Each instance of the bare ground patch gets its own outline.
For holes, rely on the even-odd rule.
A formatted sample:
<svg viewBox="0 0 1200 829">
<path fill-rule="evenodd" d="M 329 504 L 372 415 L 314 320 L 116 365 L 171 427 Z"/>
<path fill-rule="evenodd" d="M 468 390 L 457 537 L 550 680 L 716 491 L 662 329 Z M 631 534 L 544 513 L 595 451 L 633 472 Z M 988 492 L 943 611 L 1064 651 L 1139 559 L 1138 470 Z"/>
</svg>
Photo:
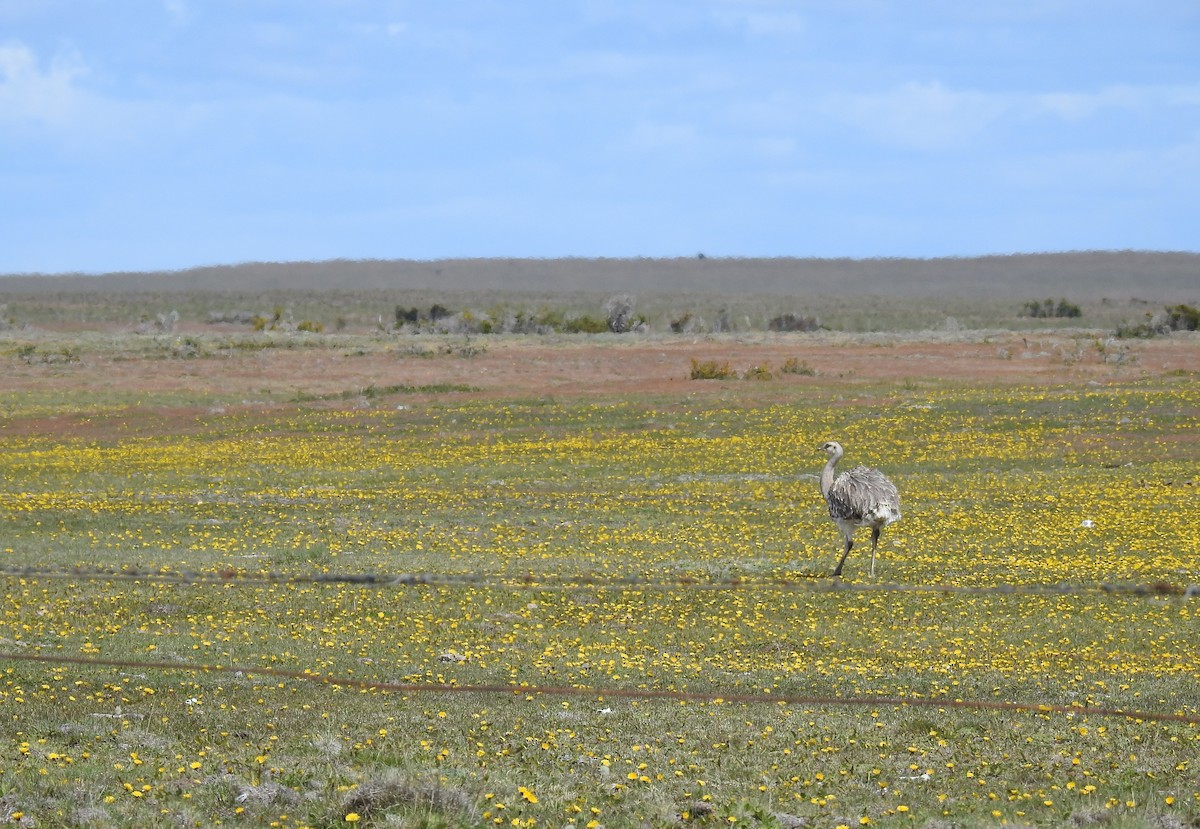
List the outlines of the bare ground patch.
<svg viewBox="0 0 1200 829">
<path fill-rule="evenodd" d="M 86 341 L 72 346 L 78 358 L 70 363 L 29 362 L 2 351 L 3 393 L 41 393 L 69 412 L 70 402 L 120 394 L 127 414 L 99 419 L 88 413 L 60 413 L 33 422 L 9 423 L 6 428 L 40 434 L 85 434 L 176 431 L 189 421 L 199 426 L 205 415 L 243 409 L 274 409 L 304 402 L 343 407 L 369 405 L 372 390 L 399 389 L 415 402 L 444 394 L 472 397 L 661 395 L 666 397 L 733 393 L 755 400 L 786 399 L 805 389 L 847 389 L 890 383 L 933 385 L 963 381 L 1001 385 L 1107 383 L 1195 371 L 1200 365 L 1200 336 L 1180 335 L 1150 340 L 1120 341 L 1073 332 L 1028 334 L 963 332 L 954 334 L 898 335 L 829 333 L 688 338 L 582 337 L 553 339 L 529 337 L 479 338 L 469 349 L 452 339 L 401 338 L 324 347 L 278 347 L 227 351 L 189 359 L 137 356 L 113 347 L 90 348 Z M 690 380 L 693 360 L 727 362 L 735 375 L 766 379 Z M 783 372 L 788 361 L 803 371 Z"/>
</svg>

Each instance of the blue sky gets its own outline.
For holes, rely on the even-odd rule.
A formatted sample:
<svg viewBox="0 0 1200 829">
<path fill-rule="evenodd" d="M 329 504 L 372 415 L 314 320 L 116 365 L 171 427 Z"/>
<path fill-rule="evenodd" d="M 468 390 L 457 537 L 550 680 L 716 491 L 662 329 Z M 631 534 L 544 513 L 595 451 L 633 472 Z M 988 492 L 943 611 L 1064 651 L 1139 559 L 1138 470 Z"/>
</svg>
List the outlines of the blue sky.
<svg viewBox="0 0 1200 829">
<path fill-rule="evenodd" d="M 310 259 L 605 256 L 943 256 L 1091 249 L 1200 250 L 1200 5 L 1193 0 L 992 0 L 980 3 L 945 0 L 407 0 L 0 0 L 0 273 L 175 269 L 207 264 Z"/>
</svg>

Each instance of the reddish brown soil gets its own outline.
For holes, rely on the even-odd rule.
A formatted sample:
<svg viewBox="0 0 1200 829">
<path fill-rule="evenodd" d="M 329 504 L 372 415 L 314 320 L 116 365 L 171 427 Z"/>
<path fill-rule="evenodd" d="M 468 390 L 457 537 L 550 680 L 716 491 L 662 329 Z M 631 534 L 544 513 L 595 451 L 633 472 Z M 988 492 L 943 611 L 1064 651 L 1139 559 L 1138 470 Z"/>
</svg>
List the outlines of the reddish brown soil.
<svg viewBox="0 0 1200 829">
<path fill-rule="evenodd" d="M 404 348 L 382 348 L 365 354 L 330 348 L 269 348 L 256 351 L 230 351 L 199 358 L 138 358 L 83 350 L 75 363 L 24 361 L 11 354 L 0 357 L 0 390 L 57 390 L 87 394 L 115 389 L 157 392 L 184 391 L 224 398 L 261 395 L 323 395 L 372 386 L 454 384 L 502 394 L 602 394 L 674 392 L 684 380 L 690 393 L 705 385 L 689 379 L 693 360 L 726 364 L 738 374 L 758 366 L 772 370 L 777 381 L 839 386 L 891 380 L 967 380 L 1002 383 L 1068 383 L 1091 380 L 1106 381 L 1200 369 L 1200 338 L 1180 336 L 1150 340 L 1101 341 L 1088 337 L 1006 334 L 980 339 L 931 335 L 927 338 L 880 335 L 789 336 L 734 339 L 568 340 L 546 343 L 541 338 L 472 340 L 473 356 L 460 356 L 461 343 L 423 345 L 431 356 L 415 356 Z M 791 358 L 815 373 L 811 376 L 782 374 L 779 369 Z"/>
<path fill-rule="evenodd" d="M 464 386 L 459 396 L 592 396 L 733 394 L 748 400 L 783 399 L 804 388 L 853 390 L 890 382 L 929 384 L 962 381 L 997 385 L 1115 383 L 1200 369 L 1200 337 L 1179 336 L 1141 341 L 1108 341 L 1068 334 L 965 335 L 793 335 L 734 338 L 595 339 L 481 338 L 470 343 L 478 352 L 464 357 L 461 342 L 423 344 L 433 356 L 416 356 L 410 341 L 375 343 L 365 354 L 350 348 L 269 348 L 256 351 L 230 351 L 197 358 L 147 357 L 132 359 L 118 349 L 80 349 L 78 362 L 27 361 L 10 352 L 0 358 L 0 391 L 55 393 L 85 401 L 118 389 L 125 400 L 143 390 L 153 397 L 178 392 L 207 402 L 197 410 L 150 406 L 105 424 L 67 415 L 7 426 L 21 431 L 86 433 L 171 431 L 204 415 L 211 407 L 268 409 L 318 397 L 332 405 L 353 406 L 359 391 L 372 386 Z M 772 380 L 690 380 L 693 361 L 723 363 L 739 375 L 757 366 L 771 370 Z M 779 371 L 790 358 L 804 368 L 801 374 Z"/>
</svg>

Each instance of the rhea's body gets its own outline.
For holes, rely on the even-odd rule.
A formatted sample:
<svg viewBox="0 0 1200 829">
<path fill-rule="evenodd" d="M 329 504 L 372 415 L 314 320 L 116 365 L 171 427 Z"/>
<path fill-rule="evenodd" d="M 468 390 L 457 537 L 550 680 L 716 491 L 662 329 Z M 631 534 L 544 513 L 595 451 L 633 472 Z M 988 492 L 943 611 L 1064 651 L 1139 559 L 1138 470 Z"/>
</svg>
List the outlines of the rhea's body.
<svg viewBox="0 0 1200 829">
<path fill-rule="evenodd" d="M 840 576 L 845 561 L 853 545 L 853 535 L 859 527 L 870 527 L 872 535 L 872 551 L 871 576 L 875 574 L 876 549 L 881 530 L 901 518 L 899 493 L 894 484 L 878 470 L 859 466 L 835 476 L 835 467 L 845 452 L 839 443 L 830 440 L 820 448 L 829 456 L 820 476 L 821 492 L 827 503 L 830 518 L 836 523 L 844 538 L 845 548 L 832 576 Z"/>
</svg>

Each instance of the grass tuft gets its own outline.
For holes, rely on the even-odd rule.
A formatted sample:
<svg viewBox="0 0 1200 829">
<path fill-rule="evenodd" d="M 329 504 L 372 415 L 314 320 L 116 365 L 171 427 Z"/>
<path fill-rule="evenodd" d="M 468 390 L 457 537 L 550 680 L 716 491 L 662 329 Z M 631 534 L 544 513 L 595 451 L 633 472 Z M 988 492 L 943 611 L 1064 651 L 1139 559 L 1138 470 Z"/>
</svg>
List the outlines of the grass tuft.
<svg viewBox="0 0 1200 829">
<path fill-rule="evenodd" d="M 387 771 L 360 782 L 345 798 L 341 814 L 357 814 L 365 818 L 373 818 L 385 812 L 405 820 L 405 825 L 436 826 L 454 826 L 466 823 L 479 812 L 472 796 L 462 789 L 447 785 L 436 779 L 411 779 L 400 771 Z"/>
</svg>

